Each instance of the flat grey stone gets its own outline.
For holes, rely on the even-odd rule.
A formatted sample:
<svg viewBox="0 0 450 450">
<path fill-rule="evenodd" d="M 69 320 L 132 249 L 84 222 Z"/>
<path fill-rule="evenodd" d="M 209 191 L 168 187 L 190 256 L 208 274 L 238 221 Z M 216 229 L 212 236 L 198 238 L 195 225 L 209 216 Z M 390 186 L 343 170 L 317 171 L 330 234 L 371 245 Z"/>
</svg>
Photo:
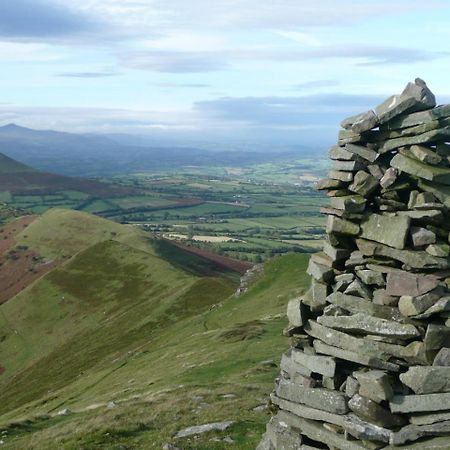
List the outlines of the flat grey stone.
<svg viewBox="0 0 450 450">
<path fill-rule="evenodd" d="M 341 348 L 326 344 L 319 340 L 314 340 L 314 349 L 319 353 L 335 357 L 347 362 L 353 362 L 367 367 L 387 370 L 398 371 L 399 366 L 395 364 L 387 362 L 376 357 L 346 349 Z"/>
<path fill-rule="evenodd" d="M 450 185 L 450 168 L 432 166 L 405 156 L 399 153 L 400 154 L 395 155 L 391 162 L 392 167 L 417 177 L 430 181 L 447 185 Z"/>
<path fill-rule="evenodd" d="M 404 319 L 396 307 L 377 305 L 372 302 L 358 297 L 345 294 L 338 292 L 334 292 L 327 297 L 327 302 L 340 307 L 354 314 L 361 313 L 375 317 L 382 318 L 380 319 L 394 320 L 398 322 L 403 322 Z"/>
<path fill-rule="evenodd" d="M 361 237 L 369 240 L 378 242 L 395 248 L 402 249 L 405 247 L 406 239 L 408 235 L 410 224 L 410 220 L 408 217 L 400 216 L 388 216 L 375 214 L 371 214 L 367 220 L 361 224 Z"/>
<path fill-rule="evenodd" d="M 351 153 L 355 154 L 368 161 L 373 163 L 378 157 L 379 156 L 377 152 L 367 147 L 359 145 L 351 144 L 346 144 L 344 149 Z"/>
<path fill-rule="evenodd" d="M 304 324 L 305 316 L 307 312 L 304 304 L 301 298 L 295 298 L 288 302 L 287 312 L 287 316 L 290 324 L 296 327 L 300 327 Z"/>
<path fill-rule="evenodd" d="M 356 161 L 359 157 L 353 153 L 352 153 L 348 151 L 343 147 L 336 145 L 335 145 L 330 148 L 329 153 L 329 158 L 333 160 L 352 161 Z"/>
<path fill-rule="evenodd" d="M 388 374 L 386 372 L 378 370 L 370 370 L 366 371 L 354 372 L 354 376 L 360 384 L 359 394 L 378 403 L 392 398 L 394 394 Z"/>
<path fill-rule="evenodd" d="M 283 399 L 296 403 L 300 403 L 313 408 L 329 412 L 335 414 L 346 414 L 348 410 L 347 402 L 345 396 L 342 392 L 321 388 L 307 388 L 296 384 L 290 381 L 280 380 L 275 390 L 277 396 Z"/>
<path fill-rule="evenodd" d="M 319 339 L 326 344 L 356 353 L 369 358 L 374 361 L 386 362 L 394 357 L 404 359 L 412 364 L 428 364 L 424 349 L 424 343 L 415 341 L 405 346 L 375 341 L 365 337 L 359 338 L 324 326 L 310 319 L 305 327 L 305 332 L 314 338 Z M 397 364 L 387 363 L 382 365 L 370 365 L 370 367 L 385 370 L 395 371 L 399 369 Z M 320 341 L 314 341 L 314 346 L 317 352 L 316 343 L 320 345 Z"/>
<path fill-rule="evenodd" d="M 434 121 L 440 119 L 450 116 L 450 105 L 444 105 L 428 110 L 409 114 L 398 117 L 385 124 L 384 127 L 389 130 L 393 130 L 398 129 L 411 127 Z"/>
<path fill-rule="evenodd" d="M 350 251 L 346 249 L 334 247 L 328 240 L 324 244 L 323 249 L 324 253 L 328 255 L 333 261 L 338 261 L 343 259 L 347 259 L 350 255 Z"/>
<path fill-rule="evenodd" d="M 343 171 L 356 172 L 365 168 L 367 164 L 368 163 L 364 164 L 362 162 L 358 161 L 346 161 L 334 160 L 332 166 L 331 165 L 331 170 L 338 171 Z"/>
<path fill-rule="evenodd" d="M 450 435 L 450 421 L 445 421 L 432 424 L 419 426 L 417 425 L 410 425 L 406 426 L 397 432 L 393 434 L 390 440 L 390 444 L 393 445 L 398 446 L 410 441 L 416 441 L 423 437 L 445 435 Z"/>
<path fill-rule="evenodd" d="M 370 399 L 357 394 L 348 403 L 349 408 L 358 416 L 362 419 L 373 424 L 387 428 L 403 426 L 407 421 L 401 416 L 392 414 L 389 410 L 381 406 Z"/>
<path fill-rule="evenodd" d="M 333 233 L 354 236 L 358 235 L 360 231 L 360 227 L 358 224 L 332 216 L 328 216 L 327 221 L 326 227 L 326 231 L 328 234 Z"/>
<path fill-rule="evenodd" d="M 356 239 L 356 243 L 360 251 L 367 256 L 380 256 L 397 260 L 414 269 L 445 269 L 449 268 L 449 260 L 432 256 L 423 251 L 401 250 L 390 247 L 389 246 L 363 239 Z"/>
<path fill-rule="evenodd" d="M 429 394 L 443 392 L 450 392 L 450 367 L 426 366 L 413 366 L 405 373 L 400 375 L 400 380 L 417 394 Z"/>
<path fill-rule="evenodd" d="M 388 295 L 400 296 L 406 295 L 416 297 L 431 291 L 439 285 L 439 279 L 431 275 L 424 275 L 416 274 L 404 271 L 396 271 L 388 274 L 387 276 L 386 291 Z"/>
<path fill-rule="evenodd" d="M 425 132 L 421 134 L 417 135 L 402 137 L 387 140 L 379 146 L 378 151 L 381 155 L 395 149 L 402 147 L 414 145 L 425 144 L 431 144 L 439 142 L 444 142 L 449 139 L 450 133 L 450 126 L 447 125 L 442 128 L 434 129 L 430 131 Z"/>
<path fill-rule="evenodd" d="M 353 177 L 354 177 L 352 172 L 338 171 L 334 170 L 330 170 L 328 174 L 329 178 L 342 181 L 347 183 L 353 181 Z"/>
<path fill-rule="evenodd" d="M 315 263 L 314 261 L 310 259 L 307 271 L 307 273 L 313 277 L 318 281 L 327 283 L 325 282 L 331 281 L 334 275 L 334 273 L 332 269 L 326 266 Z"/>
<path fill-rule="evenodd" d="M 422 412 L 441 411 L 450 410 L 450 393 L 440 393 L 438 394 L 414 395 L 396 395 L 390 402 L 390 408 L 393 413 L 403 413 Z"/>
<path fill-rule="evenodd" d="M 363 269 L 365 270 L 359 270 L 358 269 L 357 274 L 361 281 L 367 285 L 385 286 L 385 280 L 382 273 L 375 271 L 367 269 Z"/>
<path fill-rule="evenodd" d="M 418 425 L 424 425 L 445 421 L 450 421 L 450 412 L 444 412 L 442 413 L 425 414 L 415 415 L 411 415 L 409 418 L 411 424 Z"/>
<path fill-rule="evenodd" d="M 291 357 L 293 362 L 301 365 L 309 369 L 313 373 L 317 373 L 329 377 L 333 377 L 335 373 L 336 368 L 336 364 L 334 359 L 329 357 L 318 355 L 311 355 L 307 354 L 300 350 L 296 349 L 292 349 Z"/>
<path fill-rule="evenodd" d="M 365 314 L 360 313 L 353 315 L 336 317 L 322 316 L 318 317 L 317 322 L 327 327 L 342 331 L 360 334 L 370 334 L 382 336 L 393 337 L 400 339 L 412 339 L 421 335 L 415 326 L 407 324 L 401 324 L 393 321 L 372 317 Z"/>
<path fill-rule="evenodd" d="M 358 213 L 364 211 L 366 204 L 366 199 L 360 195 L 348 195 L 350 196 L 334 197 L 330 199 L 330 204 L 333 208 L 338 209 L 345 210 L 343 211 Z"/>
<path fill-rule="evenodd" d="M 315 189 L 320 190 L 334 190 L 342 188 L 346 185 L 345 184 L 344 182 L 339 180 L 326 178 L 318 181 L 314 184 Z"/>
<path fill-rule="evenodd" d="M 351 129 L 354 133 L 359 134 L 370 130 L 377 127 L 379 124 L 378 118 L 372 109 L 368 111 L 348 118 L 342 121 L 341 124 L 342 128 L 347 129 Z"/>
<path fill-rule="evenodd" d="M 201 434 L 212 431 L 224 431 L 233 425 L 236 422 L 230 421 L 225 421 L 223 422 L 218 422 L 195 426 L 189 427 L 181 430 L 176 433 L 175 438 L 182 438 L 191 436 Z"/>
</svg>

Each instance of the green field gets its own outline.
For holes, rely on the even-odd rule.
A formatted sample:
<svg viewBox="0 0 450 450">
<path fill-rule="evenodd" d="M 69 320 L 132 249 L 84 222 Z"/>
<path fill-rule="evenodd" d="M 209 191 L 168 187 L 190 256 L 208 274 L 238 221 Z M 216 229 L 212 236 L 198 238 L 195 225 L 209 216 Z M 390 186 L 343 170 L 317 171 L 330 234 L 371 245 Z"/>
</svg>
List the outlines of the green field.
<svg viewBox="0 0 450 450">
<path fill-rule="evenodd" d="M 0 191 L 0 201 L 30 214 L 41 214 L 50 209 L 61 208 L 76 210 L 98 215 L 118 222 L 138 225 L 154 235 L 185 240 L 198 247 L 205 248 L 230 257 L 253 262 L 260 262 L 270 257 L 291 251 L 302 252 L 313 251 L 319 247 L 323 237 L 324 220 L 319 211 L 321 205 L 327 204 L 327 199 L 311 187 L 312 180 L 319 178 L 325 170 L 325 161 L 304 160 L 257 165 L 236 168 L 192 167 L 157 173 L 143 173 L 124 175 L 100 180 L 124 190 L 132 187 L 135 195 L 96 196 L 68 189 L 50 193 L 37 190 L 22 194 Z M 242 245 L 228 243 L 229 239 L 239 241 Z"/>
<path fill-rule="evenodd" d="M 238 277 L 232 272 L 214 271 L 203 259 L 181 251 L 168 242 L 151 240 L 139 227 L 121 225 L 79 212 L 56 210 L 47 213 L 22 233 L 20 242 L 56 258 L 73 255 L 71 259 L 0 307 L 0 361 L 5 370 L 0 377 L 0 431 L 5 449 L 23 450 L 71 449 L 161 449 L 164 443 L 171 442 L 185 449 L 212 450 L 229 448 L 223 438 L 228 436 L 235 442 L 233 448 L 244 450 L 256 447 L 267 420 L 267 412 L 254 408 L 265 403 L 276 373 L 279 356 L 288 344 L 281 332 L 285 324 L 284 313 L 287 301 L 305 291 L 308 281 L 305 273 L 308 257 L 303 254 L 291 254 L 266 262 L 263 271 L 255 276 L 247 293 L 237 298 L 232 294 L 236 290 Z M 236 423 L 226 432 L 207 433 L 196 439 L 174 439 L 175 432 L 184 427 L 230 419 Z M 72 412 L 64 417 L 56 413 L 67 407 Z M 73 242 L 67 236 L 78 236 Z"/>
</svg>

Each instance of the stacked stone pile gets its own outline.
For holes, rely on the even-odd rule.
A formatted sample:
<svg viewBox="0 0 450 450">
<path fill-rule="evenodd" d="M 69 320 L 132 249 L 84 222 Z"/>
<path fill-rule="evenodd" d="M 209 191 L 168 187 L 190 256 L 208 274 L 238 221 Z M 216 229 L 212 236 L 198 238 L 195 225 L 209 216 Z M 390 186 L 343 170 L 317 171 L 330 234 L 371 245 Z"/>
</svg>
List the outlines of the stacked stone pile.
<svg viewBox="0 0 450 450">
<path fill-rule="evenodd" d="M 435 97 L 422 80 L 418 79 L 413 83 L 409 83 L 401 95 L 391 97 L 372 111 L 344 120 L 337 145 L 332 147 L 329 154 L 333 164 L 328 178 L 319 182 L 318 189 L 327 190 L 331 205 L 321 211 L 327 215 L 327 238 L 322 252 L 311 256 L 308 272 L 312 278 L 312 287 L 304 297 L 290 301 L 288 308 L 289 327 L 285 331 L 291 338 L 291 347 L 281 358 L 281 373 L 271 398 L 275 414 L 267 426 L 267 431 L 258 449 L 284 450 L 324 448 L 348 450 L 393 448 L 431 450 L 450 450 L 450 260 L 449 255 L 450 209 L 450 105 L 436 106 Z"/>
</svg>

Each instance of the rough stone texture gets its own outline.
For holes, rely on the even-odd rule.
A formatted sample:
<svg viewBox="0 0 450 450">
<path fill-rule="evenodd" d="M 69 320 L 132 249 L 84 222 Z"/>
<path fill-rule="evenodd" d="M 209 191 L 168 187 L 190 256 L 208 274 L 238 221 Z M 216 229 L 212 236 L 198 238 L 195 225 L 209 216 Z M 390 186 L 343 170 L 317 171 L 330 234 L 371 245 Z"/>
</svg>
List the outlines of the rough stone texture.
<svg viewBox="0 0 450 450">
<path fill-rule="evenodd" d="M 395 248 L 402 249 L 404 248 L 410 225 L 410 219 L 403 216 L 385 216 L 376 214 L 372 214 L 367 220 L 361 224 L 361 237 L 387 245 Z"/>
<path fill-rule="evenodd" d="M 421 366 L 410 367 L 406 373 L 400 375 L 400 380 L 417 394 L 426 394 L 442 392 L 450 392 L 450 367 L 437 367 L 429 366 L 425 367 Z"/>
<path fill-rule="evenodd" d="M 334 164 L 328 179 L 320 181 L 317 187 L 327 191 L 331 205 L 320 210 L 327 215 L 327 237 L 323 251 L 311 257 L 308 272 L 312 277 L 311 288 L 302 298 L 289 301 L 288 316 L 291 323 L 286 333 L 291 337 L 291 348 L 281 357 L 281 373 L 271 397 L 273 408 L 278 411 L 269 424 L 259 450 L 311 449 L 350 450 L 369 449 L 450 450 L 450 105 L 435 107 L 435 97 L 422 80 L 417 79 L 400 93 L 373 109 L 343 121 L 337 144 L 328 153 Z"/>
</svg>

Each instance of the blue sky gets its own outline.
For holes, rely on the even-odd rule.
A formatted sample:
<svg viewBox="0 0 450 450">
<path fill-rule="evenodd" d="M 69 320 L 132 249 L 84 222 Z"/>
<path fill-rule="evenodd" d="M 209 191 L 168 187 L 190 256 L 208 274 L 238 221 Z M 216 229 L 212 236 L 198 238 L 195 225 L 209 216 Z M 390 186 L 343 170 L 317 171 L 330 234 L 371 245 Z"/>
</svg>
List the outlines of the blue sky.
<svg viewBox="0 0 450 450">
<path fill-rule="evenodd" d="M 0 53 L 1 71 L 0 124 L 15 122 L 26 126 L 80 132 L 121 132 L 143 134 L 204 136 L 211 140 L 231 135 L 244 139 L 288 138 L 312 142 L 316 135 L 336 133 L 336 125 L 342 118 L 369 108 L 387 96 L 401 91 L 406 83 L 418 76 L 425 79 L 441 103 L 450 99 L 449 75 L 450 69 L 450 2 L 446 0 L 430 0 L 426 2 L 371 0 L 269 0 L 0 0 Z"/>
</svg>

